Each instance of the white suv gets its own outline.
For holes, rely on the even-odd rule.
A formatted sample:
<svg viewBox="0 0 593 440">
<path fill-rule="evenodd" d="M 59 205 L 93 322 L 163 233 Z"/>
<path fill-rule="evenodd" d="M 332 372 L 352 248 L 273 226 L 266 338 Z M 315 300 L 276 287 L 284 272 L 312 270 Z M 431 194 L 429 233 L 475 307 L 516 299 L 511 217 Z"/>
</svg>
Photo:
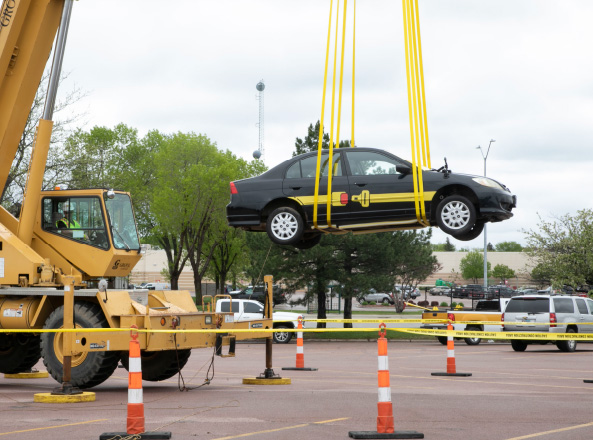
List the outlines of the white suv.
<svg viewBox="0 0 593 440">
<path fill-rule="evenodd" d="M 582 333 L 593 333 L 593 300 L 587 298 L 557 295 L 528 295 L 526 296 L 515 296 L 510 299 L 502 316 L 504 331 L 519 332 Z M 541 343 L 538 341 L 512 339 L 511 343 L 514 351 L 525 351 L 529 343 Z M 561 351 L 572 352 L 576 350 L 576 340 L 556 341 L 557 346 Z M 527 323 L 523 325 L 513 324 L 517 322 Z"/>
</svg>

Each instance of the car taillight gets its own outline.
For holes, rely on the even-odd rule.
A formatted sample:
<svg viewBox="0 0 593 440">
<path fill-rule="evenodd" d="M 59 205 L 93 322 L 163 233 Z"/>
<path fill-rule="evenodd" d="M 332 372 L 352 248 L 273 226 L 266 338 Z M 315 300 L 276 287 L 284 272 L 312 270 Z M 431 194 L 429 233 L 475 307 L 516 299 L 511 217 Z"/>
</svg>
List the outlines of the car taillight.
<svg viewBox="0 0 593 440">
<path fill-rule="evenodd" d="M 234 182 L 230 182 L 230 188 L 231 194 L 238 194 L 238 191 L 237 190 Z"/>
<path fill-rule="evenodd" d="M 502 327 L 503 331 L 505 329 L 504 322 L 504 313 L 502 313 L 501 316 L 501 322 L 503 322 Z"/>
<path fill-rule="evenodd" d="M 550 313 L 549 322 L 550 320 L 550 327 L 557 327 L 556 322 L 557 324 L 556 314 L 554 313 Z"/>
<path fill-rule="evenodd" d="M 449 313 L 448 315 L 448 319 L 451 321 L 455 321 L 455 315 L 453 313 Z"/>
</svg>

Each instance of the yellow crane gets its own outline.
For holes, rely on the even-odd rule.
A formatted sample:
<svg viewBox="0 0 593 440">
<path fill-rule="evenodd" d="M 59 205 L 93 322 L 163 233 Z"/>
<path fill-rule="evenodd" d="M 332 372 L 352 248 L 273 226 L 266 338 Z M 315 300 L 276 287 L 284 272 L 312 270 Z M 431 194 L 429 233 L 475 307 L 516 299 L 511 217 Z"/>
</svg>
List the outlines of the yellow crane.
<svg viewBox="0 0 593 440">
<path fill-rule="evenodd" d="M 176 374 L 187 362 L 192 348 L 234 346 L 235 336 L 223 333 L 149 333 L 141 330 L 196 330 L 203 329 L 272 328 L 271 312 L 256 322 L 234 323 L 232 313 L 199 312 L 189 291 L 142 291 L 110 290 L 113 278 L 127 276 L 141 257 L 139 241 L 130 194 L 108 188 L 41 191 L 51 134 L 53 110 L 72 8 L 73 0 L 2 0 L 0 11 L 0 194 L 4 187 L 32 104 L 55 39 L 55 47 L 45 107 L 37 129 L 22 207 L 18 219 L 0 205 L 0 373 L 17 373 L 31 368 L 42 357 L 49 372 L 58 382 L 69 382 L 73 387 L 88 388 L 103 382 L 112 374 L 121 358 L 126 366 L 129 335 L 125 332 L 101 332 L 96 329 L 128 329 L 135 324 L 140 330 L 139 339 L 142 351 L 142 371 L 144 380 L 163 380 Z M 80 330 L 66 349 L 62 343 L 67 337 L 55 332 L 35 333 L 41 329 L 60 329 L 69 321 Z M 271 337 L 270 333 L 240 333 L 236 338 Z M 271 286 L 265 310 L 271 309 Z"/>
</svg>

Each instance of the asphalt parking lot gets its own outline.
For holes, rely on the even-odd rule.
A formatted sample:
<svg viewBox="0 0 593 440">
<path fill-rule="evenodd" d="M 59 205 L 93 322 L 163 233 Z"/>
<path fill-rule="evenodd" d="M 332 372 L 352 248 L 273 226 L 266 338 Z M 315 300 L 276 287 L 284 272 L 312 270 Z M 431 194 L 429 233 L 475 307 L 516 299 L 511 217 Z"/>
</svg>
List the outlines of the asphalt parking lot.
<svg viewBox="0 0 593 440">
<path fill-rule="evenodd" d="M 305 342 L 305 366 L 318 368 L 318 371 L 283 371 L 282 367 L 295 366 L 296 344 L 273 345 L 273 364 L 275 372 L 292 381 L 290 385 L 243 385 L 242 378 L 258 376 L 265 369 L 265 343 L 238 343 L 236 358 L 215 358 L 213 379 L 210 384 L 195 388 L 204 382 L 212 353 L 208 350 L 195 350 L 182 372 L 184 385 L 192 390 L 180 392 L 178 377 L 159 383 L 143 382 L 146 431 L 170 431 L 173 439 L 347 439 L 349 431 L 376 431 L 377 403 L 377 344 L 373 342 Z M 498 343 L 470 346 L 460 343 L 455 346 L 457 372 L 472 372 L 472 377 L 435 377 L 430 373 L 446 371 L 446 348 L 437 341 L 389 342 L 389 364 L 395 430 L 420 432 L 428 439 L 450 440 L 469 439 L 500 440 L 538 439 L 575 440 L 593 438 L 593 384 L 584 384 L 582 379 L 593 379 L 593 344 L 580 344 L 576 353 L 561 353 L 553 345 L 531 346 L 523 353 L 513 352 L 509 344 Z M 57 385 L 52 379 L 0 379 L 0 437 L 19 440 L 38 439 L 98 439 L 103 432 L 126 431 L 127 371 L 120 368 L 104 383 L 92 390 L 96 393 L 96 402 L 69 404 L 42 404 L 33 402 L 33 393 L 48 392 Z"/>
</svg>

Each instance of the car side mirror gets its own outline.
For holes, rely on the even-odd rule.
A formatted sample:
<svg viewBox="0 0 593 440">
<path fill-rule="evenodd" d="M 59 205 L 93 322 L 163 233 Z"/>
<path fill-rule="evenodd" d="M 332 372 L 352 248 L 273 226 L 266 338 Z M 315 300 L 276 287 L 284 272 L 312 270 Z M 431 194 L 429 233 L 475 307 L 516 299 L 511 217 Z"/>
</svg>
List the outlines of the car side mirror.
<svg viewBox="0 0 593 440">
<path fill-rule="evenodd" d="M 405 165 L 401 164 L 397 164 L 396 167 L 396 171 L 399 173 L 406 175 L 411 173 L 412 171 L 413 170 L 409 167 Z"/>
</svg>

